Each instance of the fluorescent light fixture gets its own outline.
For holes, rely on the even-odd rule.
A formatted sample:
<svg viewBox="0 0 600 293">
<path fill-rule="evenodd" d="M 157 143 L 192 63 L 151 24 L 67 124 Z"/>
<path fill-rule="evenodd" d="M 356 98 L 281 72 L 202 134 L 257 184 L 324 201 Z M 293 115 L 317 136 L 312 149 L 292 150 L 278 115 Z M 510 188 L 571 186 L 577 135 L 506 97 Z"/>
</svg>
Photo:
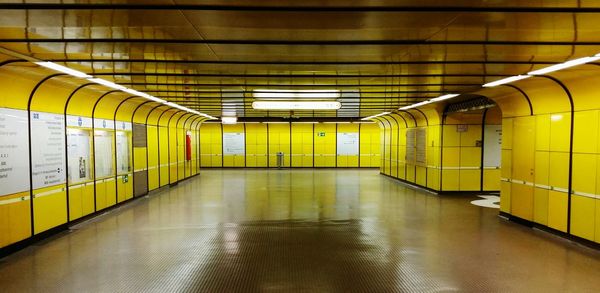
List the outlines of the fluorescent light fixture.
<svg viewBox="0 0 600 293">
<path fill-rule="evenodd" d="M 133 89 L 128 88 L 110 81 L 103 79 L 94 77 L 84 73 L 52 62 L 46 61 L 36 61 L 35 64 L 76 77 L 80 78 L 84 78 L 92 82 L 108 87 L 128 93 L 133 95 L 142 97 L 152 101 L 165 104 L 169 106 L 211 119 L 215 120 L 219 118 L 217 118 L 179 105 L 153 96 Z"/>
<path fill-rule="evenodd" d="M 89 78 L 89 81 L 103 85 L 111 88 L 119 90 L 123 90 L 127 89 L 126 87 L 119 85 L 110 81 L 105 80 L 100 78 Z"/>
<path fill-rule="evenodd" d="M 41 62 L 35 62 L 35 64 L 57 71 L 76 77 L 83 78 L 91 78 L 91 76 L 84 73 L 64 66 L 51 62 L 43 61 L 39 61 Z"/>
<path fill-rule="evenodd" d="M 552 115 L 551 116 L 551 120 L 554 121 L 558 121 L 562 120 L 563 116 L 563 115 L 558 114 L 554 114 Z"/>
<path fill-rule="evenodd" d="M 255 109 L 264 110 L 336 110 L 341 108 L 341 103 L 336 101 L 266 101 L 254 101 L 251 106 Z"/>
<path fill-rule="evenodd" d="M 583 64 L 595 61 L 600 60 L 600 54 L 599 54 L 592 57 L 585 57 L 572 60 L 562 63 L 554 65 L 537 70 L 529 72 L 527 73 L 530 75 L 542 75 L 548 73 Z"/>
<path fill-rule="evenodd" d="M 129 93 L 133 95 L 142 97 L 155 102 L 162 103 L 166 103 L 166 101 L 162 99 L 154 97 L 154 96 L 132 89 L 127 88 L 122 91 Z"/>
<path fill-rule="evenodd" d="M 256 98 L 310 98 L 317 99 L 330 98 L 332 99 L 339 98 L 341 95 L 339 90 L 286 90 L 264 89 L 258 89 L 253 91 L 253 97 Z"/>
<path fill-rule="evenodd" d="M 432 99 L 429 101 L 433 102 L 436 102 L 453 98 L 459 96 L 459 94 L 446 94 Z"/>
<path fill-rule="evenodd" d="M 222 124 L 236 124 L 237 122 L 237 117 L 233 117 L 230 116 L 226 117 L 221 117 L 221 120 Z"/>
<path fill-rule="evenodd" d="M 320 122 L 314 121 L 301 121 L 297 122 L 292 122 L 295 124 L 317 124 Z"/>
<path fill-rule="evenodd" d="M 414 108 L 425 105 L 432 103 L 432 101 L 431 100 L 428 100 L 417 103 L 399 108 L 399 110 L 406 110 Z"/>
<path fill-rule="evenodd" d="M 391 112 L 384 112 L 374 115 L 362 118 L 361 120 L 368 120 L 378 117 L 385 115 L 391 114 Z"/>
<path fill-rule="evenodd" d="M 483 87 L 493 87 L 521 80 L 531 77 L 531 75 L 515 75 L 517 76 L 513 76 L 495 81 L 484 84 Z"/>
</svg>

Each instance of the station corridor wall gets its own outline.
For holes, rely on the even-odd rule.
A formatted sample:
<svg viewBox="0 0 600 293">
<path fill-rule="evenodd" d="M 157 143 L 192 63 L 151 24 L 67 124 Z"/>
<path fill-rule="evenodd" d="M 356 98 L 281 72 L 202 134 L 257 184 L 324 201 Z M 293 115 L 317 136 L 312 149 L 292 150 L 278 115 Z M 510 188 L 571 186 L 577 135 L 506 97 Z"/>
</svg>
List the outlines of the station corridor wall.
<svg viewBox="0 0 600 293">
<path fill-rule="evenodd" d="M 498 107 L 489 109 L 465 113 L 455 113 L 443 115 L 443 109 L 435 109 L 403 111 L 375 118 L 381 129 L 381 156 L 380 173 L 439 192 L 474 191 L 498 191 L 500 187 L 500 169 L 499 162 L 500 154 L 499 131 L 501 123 L 501 113 Z M 491 150 L 495 142 L 497 154 L 485 151 L 486 142 L 485 133 L 494 130 L 494 135 L 488 135 L 487 140 L 491 141 Z M 484 158 L 484 153 L 491 158 Z M 483 163 L 493 162 L 487 165 Z"/>
<path fill-rule="evenodd" d="M 596 98 L 600 91 L 594 86 L 598 81 L 597 76 L 581 69 L 594 65 L 587 65 L 576 71 L 559 72 L 552 76 L 542 76 L 518 83 L 512 88 L 485 92 L 503 108 L 503 126 L 501 204 L 501 212 L 507 216 L 525 220 L 539 227 L 549 229 L 563 235 L 593 242 L 600 243 L 600 187 L 599 183 L 600 135 L 600 108 Z"/>
<path fill-rule="evenodd" d="M 199 161 L 198 127 L 204 118 L 138 97 L 72 77 L 33 66 L 27 62 L 17 60 L 13 62 L 2 62 L 0 68 L 0 137 L 0 254 L 14 249 L 44 235 L 67 228 L 79 220 L 123 203 L 166 185 L 172 184 L 198 173 Z M 190 151 L 191 157 L 186 157 L 186 148 Z M 185 141 L 188 135 L 191 140 L 189 144 Z M 0 55 L 3 60 L 11 57 Z"/>
<path fill-rule="evenodd" d="M 379 127 L 374 123 L 240 123 L 233 125 L 217 123 L 203 123 L 200 128 L 200 167 L 277 167 L 277 152 L 284 153 L 283 167 L 378 167 L 380 159 L 379 148 Z M 338 152 L 338 135 L 351 134 L 358 140 L 358 153 L 354 155 L 343 154 Z M 240 135 L 239 139 L 242 140 L 242 146 L 235 155 L 230 153 L 223 141 L 229 138 L 233 135 Z"/>
</svg>

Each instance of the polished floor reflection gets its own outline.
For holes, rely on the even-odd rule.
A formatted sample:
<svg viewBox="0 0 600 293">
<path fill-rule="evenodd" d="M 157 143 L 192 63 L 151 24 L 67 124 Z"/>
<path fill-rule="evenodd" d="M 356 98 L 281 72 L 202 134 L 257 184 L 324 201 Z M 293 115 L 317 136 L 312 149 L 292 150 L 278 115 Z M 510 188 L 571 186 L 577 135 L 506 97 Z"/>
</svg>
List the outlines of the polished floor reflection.
<svg viewBox="0 0 600 293">
<path fill-rule="evenodd" d="M 332 292 L 366 291 L 371 292 L 405 291 L 424 292 L 468 291 L 475 292 L 592 292 L 600 289 L 600 252 L 503 220 L 497 216 L 498 210 L 470 205 L 475 196 L 437 196 L 409 188 L 372 170 L 303 169 L 299 170 L 202 170 L 201 175 L 178 185 L 137 201 L 8 257 L 0 261 L 0 292 L 42 291 L 47 292 L 162 292 L 181 291 L 226 292 L 287 291 Z"/>
</svg>

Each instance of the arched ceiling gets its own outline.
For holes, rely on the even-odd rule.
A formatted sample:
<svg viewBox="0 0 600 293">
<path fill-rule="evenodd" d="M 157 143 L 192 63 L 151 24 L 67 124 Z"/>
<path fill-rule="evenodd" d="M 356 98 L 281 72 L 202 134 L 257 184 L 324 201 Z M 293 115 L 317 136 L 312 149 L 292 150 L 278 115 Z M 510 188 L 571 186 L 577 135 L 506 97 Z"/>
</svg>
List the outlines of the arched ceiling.
<svg viewBox="0 0 600 293">
<path fill-rule="evenodd" d="M 247 1 L 94 1 L 19 1 L 1 0 L 0 8 L 0 46 L 36 58 L 57 62 L 214 116 L 221 116 L 223 112 L 236 112 L 239 117 L 290 116 L 289 112 L 252 110 L 253 89 L 283 89 L 341 90 L 342 108 L 337 111 L 296 111 L 292 115 L 304 117 L 362 117 L 392 110 L 446 93 L 468 93 L 478 91 L 484 83 L 570 59 L 600 53 L 600 3 L 591 0 L 553 1 L 542 0 L 434 1 L 311 1 L 254 0 Z M 9 66 L 26 66 L 17 62 Z"/>
</svg>

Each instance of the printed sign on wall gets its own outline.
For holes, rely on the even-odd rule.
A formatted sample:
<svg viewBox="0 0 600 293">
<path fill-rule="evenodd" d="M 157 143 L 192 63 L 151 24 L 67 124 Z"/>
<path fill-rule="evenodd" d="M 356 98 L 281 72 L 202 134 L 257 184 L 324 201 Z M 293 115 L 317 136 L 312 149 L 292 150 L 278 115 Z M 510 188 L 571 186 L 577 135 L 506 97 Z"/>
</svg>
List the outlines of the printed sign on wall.
<svg viewBox="0 0 600 293">
<path fill-rule="evenodd" d="M 353 133 L 337 133 L 337 155 L 359 155 L 359 133 Z"/>
<path fill-rule="evenodd" d="M 12 194 L 29 190 L 29 174 L 28 123 L 27 112 L 22 110 L 17 110 L 5 108 L 0 108 L 0 196 Z"/>
<path fill-rule="evenodd" d="M 66 179 L 65 129 L 65 122 L 64 115 L 58 114 L 39 112 L 31 112 L 31 129 L 32 133 L 31 138 L 32 180 L 34 190 L 35 189 L 52 186 L 59 184 L 65 183 Z"/>
<path fill-rule="evenodd" d="M 245 155 L 245 137 L 244 133 L 223 133 L 223 155 Z"/>
<path fill-rule="evenodd" d="M 484 161 L 483 163 L 484 167 L 494 167 L 499 168 L 501 164 L 501 158 L 502 136 L 502 125 L 485 125 L 484 132 Z"/>
<path fill-rule="evenodd" d="M 127 132 L 121 131 L 117 131 L 116 136 L 117 160 L 117 174 L 125 174 L 131 171 L 130 164 L 129 140 L 129 136 Z"/>
<path fill-rule="evenodd" d="M 114 162 L 113 155 L 114 151 L 113 142 L 113 131 L 95 130 L 94 135 L 95 143 L 94 141 L 95 152 L 94 150 L 95 158 L 95 166 L 96 178 L 101 178 L 108 177 L 114 174 Z"/>
<path fill-rule="evenodd" d="M 92 180 L 91 169 L 91 130 L 67 128 L 68 154 L 68 179 L 71 184 L 88 181 Z"/>
</svg>

